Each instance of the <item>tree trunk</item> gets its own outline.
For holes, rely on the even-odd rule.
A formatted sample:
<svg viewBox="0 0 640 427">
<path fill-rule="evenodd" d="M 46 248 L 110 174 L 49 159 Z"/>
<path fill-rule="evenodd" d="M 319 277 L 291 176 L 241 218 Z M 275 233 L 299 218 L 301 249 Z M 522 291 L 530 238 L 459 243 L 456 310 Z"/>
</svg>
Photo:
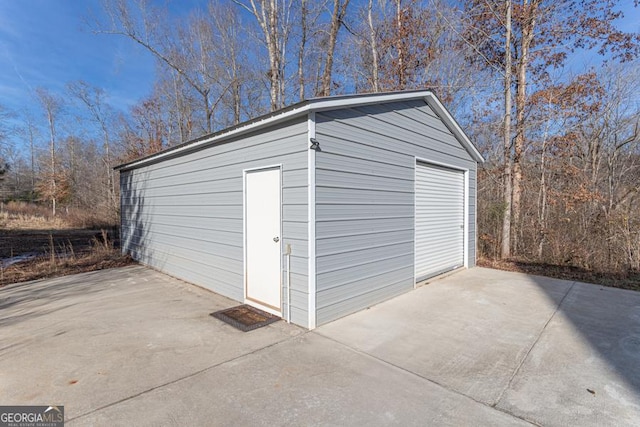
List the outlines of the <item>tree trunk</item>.
<svg viewBox="0 0 640 427">
<path fill-rule="evenodd" d="M 49 125 L 50 137 L 50 170 L 51 168 L 50 186 L 52 206 L 52 215 L 56 217 L 56 195 L 57 191 L 56 184 L 56 173 L 55 150 L 55 124 L 52 112 L 48 109 L 47 116 Z"/>
<path fill-rule="evenodd" d="M 405 64 L 405 60 L 404 56 L 405 54 L 403 42 L 402 15 L 401 0 L 396 0 L 396 23 L 397 27 L 396 44 L 397 53 L 398 57 L 397 61 L 398 83 L 398 90 L 404 90 L 406 86 Z"/>
<path fill-rule="evenodd" d="M 325 64 L 322 80 L 322 85 L 320 93 L 321 96 L 329 96 L 331 91 L 332 75 L 332 67 L 334 59 L 334 55 L 338 32 L 342 22 L 343 17 L 350 0 L 346 0 L 341 4 L 341 0 L 334 0 L 329 37 L 329 43 L 327 48 Z"/>
<path fill-rule="evenodd" d="M 505 33 L 505 58 L 504 81 L 504 120 L 503 124 L 504 172 L 503 178 L 504 194 L 503 198 L 504 208 L 503 223 L 502 225 L 501 258 L 506 259 L 510 257 L 511 253 L 511 211 L 512 207 L 511 166 L 511 111 L 512 107 L 511 102 L 511 75 L 512 71 L 511 50 L 511 38 L 512 26 L 511 11 L 512 7 L 511 0 L 506 0 Z"/>
<path fill-rule="evenodd" d="M 213 129 L 212 124 L 213 110 L 210 106 L 209 97 L 209 92 L 208 90 L 203 93 L 201 93 L 202 97 L 203 106 L 206 112 L 206 128 L 207 134 L 211 134 Z"/>
<path fill-rule="evenodd" d="M 280 106 L 278 101 L 280 89 L 280 70 L 278 46 L 278 25 L 277 4 L 276 0 L 270 0 L 270 6 L 268 12 L 268 18 L 269 22 L 266 36 L 268 40 L 268 48 L 270 64 L 270 86 L 271 108 L 272 111 L 277 110 Z"/>
<path fill-rule="evenodd" d="M 373 91 L 377 93 L 380 91 L 379 83 L 378 56 L 377 42 L 376 37 L 375 28 L 373 22 L 372 12 L 373 6 L 373 0 L 369 0 L 368 5 L 367 13 L 369 32 L 371 54 L 372 56 L 372 75 L 371 73 L 372 82 L 371 82 Z"/>
<path fill-rule="evenodd" d="M 545 134 L 542 143 L 541 151 L 540 170 L 540 182 L 538 215 L 539 233 L 538 256 L 538 260 L 541 261 L 544 253 L 544 247 L 546 240 L 546 223 L 547 201 L 546 163 L 546 145 L 547 135 Z"/>
<path fill-rule="evenodd" d="M 307 15 L 308 11 L 307 6 L 307 0 L 301 0 L 301 39 L 299 48 L 298 53 L 298 73 L 299 95 L 299 100 L 302 101 L 305 99 L 305 89 L 304 66 L 304 60 L 307 37 Z"/>
<path fill-rule="evenodd" d="M 239 77 L 235 77 L 232 88 L 233 103 L 234 115 L 234 125 L 240 124 L 241 118 L 241 86 Z"/>
<path fill-rule="evenodd" d="M 185 113 L 183 106 L 182 96 L 178 85 L 179 81 L 178 82 L 179 73 L 173 72 L 171 74 L 172 80 L 171 78 L 173 93 L 173 98 L 175 102 L 175 107 L 178 114 L 178 125 L 180 136 L 180 143 L 187 141 L 189 138 L 189 127 L 187 115 Z"/>
<path fill-rule="evenodd" d="M 110 143 L 109 132 L 107 124 L 101 119 L 101 125 L 103 133 L 104 140 L 106 169 L 108 192 L 107 197 L 108 201 L 108 205 L 110 209 L 110 213 L 115 213 L 117 209 L 117 205 L 114 174 L 112 167 L 112 163 L 110 151 Z"/>
<path fill-rule="evenodd" d="M 519 231 L 521 228 L 521 216 L 522 178 L 522 157 L 524 152 L 526 123 L 525 122 L 525 115 L 527 103 L 527 75 L 529 63 L 529 51 L 531 43 L 533 39 L 536 22 L 535 18 L 538 0 L 532 1 L 531 5 L 528 0 L 523 0 L 524 18 L 521 24 L 521 29 L 520 58 L 516 65 L 517 69 L 516 117 L 516 132 L 514 140 L 513 175 L 512 219 Z"/>
<path fill-rule="evenodd" d="M 30 202 L 34 200 L 36 182 L 35 177 L 35 158 L 34 131 L 31 123 L 29 123 L 28 126 L 30 150 L 31 183 L 30 194 Z"/>
</svg>

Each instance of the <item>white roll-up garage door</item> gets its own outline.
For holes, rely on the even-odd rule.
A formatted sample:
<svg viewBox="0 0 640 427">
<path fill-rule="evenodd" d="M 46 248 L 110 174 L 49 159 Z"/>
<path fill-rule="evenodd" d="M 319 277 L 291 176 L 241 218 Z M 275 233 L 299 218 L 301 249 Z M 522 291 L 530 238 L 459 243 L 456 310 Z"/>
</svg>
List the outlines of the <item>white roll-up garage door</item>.
<svg viewBox="0 0 640 427">
<path fill-rule="evenodd" d="M 417 162 L 416 167 L 415 233 L 416 237 L 416 280 L 419 281 L 456 268 L 464 265 L 464 237 L 465 197 L 464 172 L 457 170 Z"/>
</svg>

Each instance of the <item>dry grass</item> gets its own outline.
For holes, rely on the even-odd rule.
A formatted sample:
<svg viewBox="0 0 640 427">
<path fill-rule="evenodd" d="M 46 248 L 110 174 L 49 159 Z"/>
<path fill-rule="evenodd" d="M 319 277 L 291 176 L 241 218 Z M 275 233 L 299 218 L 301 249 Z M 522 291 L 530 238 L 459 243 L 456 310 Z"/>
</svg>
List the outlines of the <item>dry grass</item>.
<svg viewBox="0 0 640 427">
<path fill-rule="evenodd" d="M 88 228 L 92 229 L 109 228 L 115 225 L 114 221 L 109 219 L 104 215 L 97 214 L 93 212 L 89 212 L 76 208 L 64 208 L 60 210 L 56 216 L 53 216 L 50 208 L 32 203 L 12 201 L 2 205 L 0 208 L 0 229 L 11 230 L 51 230 L 84 229 Z"/>
<path fill-rule="evenodd" d="M 0 215 L 0 228 L 8 230 L 60 230 L 74 228 L 59 217 L 51 219 L 45 217 L 41 217 L 30 215 L 19 214 L 7 212 L 2 212 Z"/>
<path fill-rule="evenodd" d="M 640 291 L 640 271 L 632 271 L 625 273 L 605 273 L 572 266 L 563 266 L 530 262 L 519 260 L 494 260 L 482 258 L 477 261 L 478 266 L 486 267 L 508 271 L 513 271 L 568 280 L 599 284 L 605 286 L 631 290 Z"/>
<path fill-rule="evenodd" d="M 47 207 L 21 202 L 10 202 L 3 205 L 0 214 L 0 260 L 27 254 L 38 254 L 35 258 L 5 267 L 0 261 L 0 286 L 13 283 L 60 276 L 127 265 L 133 262 L 130 257 L 122 255 L 117 245 L 117 231 L 109 224 L 93 213 L 76 210 L 65 210 L 54 218 Z"/>
<path fill-rule="evenodd" d="M 128 256 L 123 256 L 118 249 L 113 249 L 108 251 L 102 250 L 79 254 L 65 257 L 45 255 L 32 260 L 10 266 L 3 269 L 0 265 L 0 287 L 8 284 L 33 280 L 56 277 L 85 272 L 125 266 L 134 263 L 132 259 Z"/>
</svg>

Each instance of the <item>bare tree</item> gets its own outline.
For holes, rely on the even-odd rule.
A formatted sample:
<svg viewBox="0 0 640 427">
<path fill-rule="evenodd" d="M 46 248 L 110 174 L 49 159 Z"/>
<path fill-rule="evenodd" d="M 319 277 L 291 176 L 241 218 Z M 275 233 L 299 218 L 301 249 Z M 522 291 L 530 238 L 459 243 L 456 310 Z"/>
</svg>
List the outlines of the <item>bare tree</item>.
<svg viewBox="0 0 640 427">
<path fill-rule="evenodd" d="M 8 136 L 9 130 L 8 120 L 13 117 L 13 113 L 4 106 L 0 105 L 0 147 L 2 147 L 6 142 Z"/>
<path fill-rule="evenodd" d="M 305 50 L 307 42 L 308 24 L 307 25 L 308 15 L 308 4 L 307 0 L 300 0 L 300 28 L 301 34 L 298 49 L 298 76 L 299 96 L 299 100 L 302 101 L 305 99 L 305 76 L 304 69 Z"/>
<path fill-rule="evenodd" d="M 250 0 L 246 1 L 232 0 L 253 15 L 262 31 L 269 61 L 269 81 L 270 103 L 272 112 L 284 106 L 285 82 L 285 71 L 286 49 L 290 27 L 291 1 L 265 0 Z"/>
<path fill-rule="evenodd" d="M 104 176 L 106 177 L 106 193 L 107 205 L 113 214 L 116 212 L 118 204 L 116 197 L 116 192 L 114 174 L 112 169 L 113 165 L 111 142 L 111 113 L 108 106 L 105 101 L 105 93 L 101 88 L 94 87 L 83 81 L 77 81 L 68 84 L 67 87 L 72 96 L 76 97 L 84 106 L 90 114 L 92 120 L 99 126 L 102 138 L 104 152 L 103 163 Z"/>
<path fill-rule="evenodd" d="M 525 147 L 525 139 L 527 98 L 527 79 L 531 62 L 530 50 L 536 31 L 537 21 L 541 0 L 523 0 L 522 7 L 522 16 L 520 20 L 520 34 L 518 50 L 519 56 L 516 66 L 517 77 L 516 82 L 516 127 L 513 145 L 512 196 L 511 208 L 514 219 L 519 223 L 521 216 L 522 183 L 523 179 L 522 170 L 522 159 Z"/>
<path fill-rule="evenodd" d="M 377 38 L 376 28 L 373 19 L 373 0 L 369 0 L 367 8 L 367 18 L 369 42 L 372 61 L 371 62 L 371 78 L 372 88 L 374 92 L 380 92 L 379 76 L 379 72 Z"/>
<path fill-rule="evenodd" d="M 242 116 L 242 106 L 243 102 L 242 95 L 243 88 L 252 77 L 248 66 L 249 62 L 239 29 L 243 27 L 239 15 L 235 8 L 224 6 L 211 2 L 209 6 L 209 15 L 215 30 L 215 39 L 221 54 L 215 59 L 220 88 L 221 96 L 221 100 L 227 91 L 231 97 L 229 103 L 232 114 L 232 125 L 240 123 Z"/>
<path fill-rule="evenodd" d="M 46 191 L 45 193 L 51 202 L 52 208 L 52 215 L 56 216 L 56 205 L 58 198 L 58 187 L 59 173 L 56 162 L 56 145 L 57 141 L 56 128 L 58 117 L 62 108 L 62 102 L 60 98 L 43 88 L 37 88 L 36 95 L 45 114 L 47 122 L 49 134 L 49 169 L 45 187 Z"/>
<path fill-rule="evenodd" d="M 30 172 L 29 176 L 30 180 L 30 198 L 34 197 L 36 185 L 36 170 L 35 166 L 36 152 L 36 141 L 40 136 L 39 130 L 31 111 L 26 110 L 22 115 L 22 125 L 19 129 L 19 132 L 22 137 L 28 141 L 29 151 L 29 160 Z"/>
<path fill-rule="evenodd" d="M 512 202 L 513 189 L 512 188 L 512 168 L 511 155 L 512 145 L 511 138 L 512 84 L 512 52 L 511 48 L 512 28 L 512 5 L 511 0 L 506 0 L 505 5 L 505 17 L 504 21 L 505 33 L 505 50 L 504 73 L 504 115 L 503 128 L 504 162 L 504 176 L 503 180 L 504 194 L 504 209 L 502 231 L 502 236 L 501 257 L 504 259 L 509 258 L 511 254 L 511 224 Z"/>
<path fill-rule="evenodd" d="M 331 93 L 332 77 L 332 71 L 334 59 L 334 54 L 339 30 L 343 22 L 349 2 L 349 0 L 334 0 L 329 32 L 329 37 L 326 52 L 324 70 L 322 80 L 322 85 L 319 92 L 319 95 L 324 96 L 329 96 Z"/>
<path fill-rule="evenodd" d="M 202 101 L 202 109 L 205 119 L 205 129 L 208 134 L 213 130 L 211 121 L 213 114 L 210 97 L 212 84 L 210 77 L 208 56 L 210 52 L 210 39 L 206 39 L 203 33 L 205 29 L 201 20 L 189 23 L 187 30 L 183 32 L 182 43 L 178 45 L 178 37 L 169 33 L 172 26 L 162 21 L 160 10 L 149 10 L 145 0 L 138 0 L 138 11 L 131 10 L 128 0 L 110 0 L 105 2 L 105 12 L 110 20 L 110 26 L 106 28 L 100 24 L 94 29 L 94 33 L 121 35 L 127 37 L 146 49 L 161 63 L 178 73 L 191 88 L 198 93 Z M 140 20 L 135 18 L 140 15 Z"/>
<path fill-rule="evenodd" d="M 528 91 L 532 83 L 543 84 L 545 77 L 550 69 L 562 67 L 569 54 L 579 48 L 599 49 L 599 53 L 608 53 L 613 58 L 624 60 L 635 58 L 640 52 L 639 35 L 622 32 L 612 23 L 621 15 L 614 10 L 617 0 L 585 0 L 563 3 L 547 0 L 521 0 L 517 1 L 471 0 L 464 5 L 469 25 L 462 41 L 471 46 L 476 54 L 475 60 L 483 62 L 502 73 L 506 68 L 505 61 L 513 59 L 512 67 L 515 73 L 515 125 L 512 148 L 505 150 L 505 169 L 511 169 L 510 187 L 505 183 L 505 216 L 503 226 L 503 257 L 517 251 L 517 239 L 511 238 L 515 230 L 522 232 L 522 196 L 524 183 L 523 170 L 524 155 L 529 144 L 527 115 L 532 108 Z M 518 12 L 511 17 L 509 28 L 510 51 L 505 53 L 507 28 L 504 9 Z M 511 91 L 504 90 L 504 96 L 511 96 Z M 508 251 L 506 245 L 512 246 Z"/>
<path fill-rule="evenodd" d="M 7 142 L 9 131 L 8 121 L 14 114 L 0 104 L 0 179 L 2 179 L 9 169 L 9 165 L 6 160 L 7 154 L 7 150 L 11 148 Z"/>
</svg>

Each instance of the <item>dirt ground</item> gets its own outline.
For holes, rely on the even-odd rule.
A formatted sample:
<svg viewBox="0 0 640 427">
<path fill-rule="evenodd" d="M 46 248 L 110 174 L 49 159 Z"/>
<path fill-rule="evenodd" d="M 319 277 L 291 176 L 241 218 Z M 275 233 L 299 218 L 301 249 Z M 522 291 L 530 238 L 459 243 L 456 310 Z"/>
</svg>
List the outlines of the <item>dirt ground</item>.
<svg viewBox="0 0 640 427">
<path fill-rule="evenodd" d="M 508 271 L 520 272 L 533 275 L 537 275 L 596 284 L 612 287 L 624 289 L 640 291 L 640 271 L 635 271 L 624 273 L 607 273 L 597 272 L 572 266 L 562 266 L 513 260 L 506 261 L 498 260 L 491 260 L 483 258 L 477 261 L 478 266 L 491 268 Z"/>
<path fill-rule="evenodd" d="M 80 253 L 89 250 L 97 244 L 103 244 L 104 241 L 101 230 L 71 229 L 65 229 L 63 230 L 0 230 L 0 259 L 33 253 L 46 254 L 50 254 L 52 243 L 56 253 L 67 253 L 71 251 Z M 107 233 L 109 242 L 113 243 L 117 243 L 117 233 L 110 229 Z"/>
<path fill-rule="evenodd" d="M 0 261 L 27 254 L 31 260 L 4 267 L 0 264 L 0 286 L 14 282 L 44 278 L 127 265 L 133 262 L 130 258 L 121 255 L 119 249 L 119 233 L 116 228 L 106 230 L 94 229 L 58 229 L 46 230 L 0 229 Z M 640 291 L 640 271 L 623 274 L 601 273 L 575 267 L 534 263 L 515 260 L 506 261 L 481 258 L 477 265 L 496 269 L 598 284 L 618 288 Z M 51 259 L 52 247 L 56 256 L 52 264 Z"/>
<path fill-rule="evenodd" d="M 7 261 L 15 257 L 25 256 L 28 260 L 16 263 L 0 264 L 0 286 L 13 283 L 61 276 L 83 272 L 123 266 L 133 263 L 130 257 L 120 254 L 118 235 L 117 230 L 112 229 L 107 231 L 87 229 L 63 229 L 61 230 L 0 230 L 0 261 Z"/>
</svg>

